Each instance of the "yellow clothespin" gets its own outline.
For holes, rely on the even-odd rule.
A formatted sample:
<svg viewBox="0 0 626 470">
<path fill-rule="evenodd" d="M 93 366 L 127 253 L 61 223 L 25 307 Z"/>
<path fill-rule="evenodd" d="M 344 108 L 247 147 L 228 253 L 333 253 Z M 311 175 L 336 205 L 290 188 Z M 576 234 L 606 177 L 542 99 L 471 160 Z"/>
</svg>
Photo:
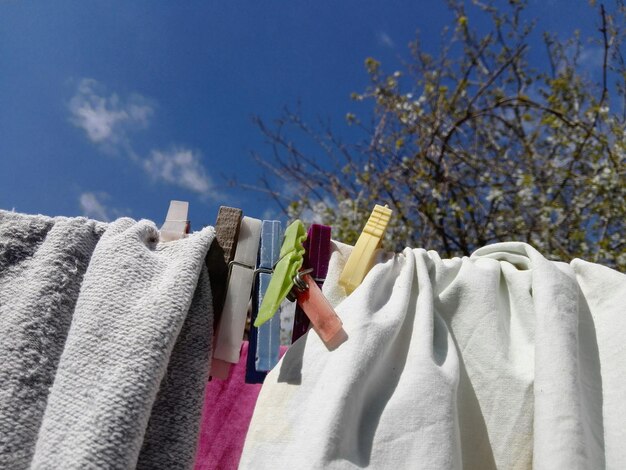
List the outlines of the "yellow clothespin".
<svg viewBox="0 0 626 470">
<path fill-rule="evenodd" d="M 184 238 L 189 231 L 188 211 L 189 203 L 185 201 L 181 201 L 171 200 L 166 218 L 166 219 L 160 231 L 160 241 L 167 242 Z"/>
<path fill-rule="evenodd" d="M 348 295 L 352 293 L 361 283 L 371 268 L 374 260 L 375 251 L 379 246 L 381 242 L 393 211 L 386 206 L 375 205 L 373 210 L 351 254 L 348 259 L 339 279 L 339 283 L 345 290 Z"/>
</svg>

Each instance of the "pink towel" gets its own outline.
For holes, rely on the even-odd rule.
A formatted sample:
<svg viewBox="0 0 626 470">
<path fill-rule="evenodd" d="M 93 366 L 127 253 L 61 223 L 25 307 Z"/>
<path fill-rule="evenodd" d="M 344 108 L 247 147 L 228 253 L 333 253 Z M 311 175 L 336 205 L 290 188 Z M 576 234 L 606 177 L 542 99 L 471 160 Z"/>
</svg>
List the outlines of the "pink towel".
<svg viewBox="0 0 626 470">
<path fill-rule="evenodd" d="M 202 417 L 202 422 L 195 464 L 195 470 L 226 470 L 237 469 L 243 448 L 245 439 L 255 406 L 262 384 L 245 384 L 246 361 L 248 352 L 248 341 L 243 344 L 239 362 L 231 370 L 227 380 L 213 380 L 207 384 Z M 281 346 L 280 354 L 283 355 L 287 348 Z"/>
</svg>

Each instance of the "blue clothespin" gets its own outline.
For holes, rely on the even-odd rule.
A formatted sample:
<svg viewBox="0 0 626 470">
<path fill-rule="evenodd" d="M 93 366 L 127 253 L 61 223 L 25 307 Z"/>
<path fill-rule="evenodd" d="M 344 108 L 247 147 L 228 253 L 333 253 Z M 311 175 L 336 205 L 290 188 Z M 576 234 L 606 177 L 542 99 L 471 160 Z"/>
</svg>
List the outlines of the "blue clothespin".
<svg viewBox="0 0 626 470">
<path fill-rule="evenodd" d="M 281 222 L 273 220 L 264 220 L 262 225 L 256 284 L 252 302 L 251 325 L 249 336 L 249 345 L 246 369 L 246 383 L 262 383 L 267 371 L 271 370 L 279 361 L 280 336 L 280 317 L 278 313 L 258 328 L 254 327 L 257 314 L 270 281 L 273 266 L 278 260 L 283 236 Z"/>
</svg>

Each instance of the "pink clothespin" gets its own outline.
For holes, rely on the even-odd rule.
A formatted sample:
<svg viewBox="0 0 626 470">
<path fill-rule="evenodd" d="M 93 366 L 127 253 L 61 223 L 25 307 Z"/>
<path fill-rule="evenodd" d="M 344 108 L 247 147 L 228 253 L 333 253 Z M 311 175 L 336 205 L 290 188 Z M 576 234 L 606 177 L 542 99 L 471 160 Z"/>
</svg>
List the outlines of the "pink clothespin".
<svg viewBox="0 0 626 470">
<path fill-rule="evenodd" d="M 308 317 L 313 328 L 329 349 L 333 350 L 343 343 L 348 337 L 342 326 L 342 322 L 318 286 L 311 274 L 313 268 L 310 268 L 299 272 L 294 280 L 294 287 L 289 296 L 295 297 L 299 306 L 305 313 Z"/>
<path fill-rule="evenodd" d="M 303 257 L 303 268 L 308 269 L 312 269 L 311 275 L 314 279 L 317 286 L 321 288 L 327 274 L 330 257 L 331 231 L 331 227 L 319 224 L 312 224 L 307 231 L 307 239 L 302 243 L 305 249 L 305 253 Z M 301 307 L 297 306 L 294 318 L 292 337 L 292 343 L 306 333 L 309 327 L 310 323 L 309 319 Z"/>
</svg>

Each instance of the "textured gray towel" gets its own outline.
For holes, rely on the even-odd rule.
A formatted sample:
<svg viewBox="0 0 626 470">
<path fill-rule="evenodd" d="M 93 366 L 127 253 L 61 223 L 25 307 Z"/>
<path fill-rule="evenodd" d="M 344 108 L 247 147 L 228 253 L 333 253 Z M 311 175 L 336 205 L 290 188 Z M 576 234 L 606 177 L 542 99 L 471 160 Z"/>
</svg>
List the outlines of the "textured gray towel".
<svg viewBox="0 0 626 470">
<path fill-rule="evenodd" d="M 0 211 L 0 468 L 23 469 L 29 465 L 46 404 L 48 390 L 52 385 L 72 317 L 83 276 L 94 248 L 106 225 L 83 219 L 36 217 Z"/>
<path fill-rule="evenodd" d="M 0 468 L 189 468 L 193 462 L 204 386 L 207 377 L 212 323 L 211 297 L 204 258 L 215 233 L 211 227 L 180 241 L 158 244 L 158 232 L 152 222 L 122 219 L 107 225 L 84 219 L 50 218 L 0 212 Z"/>
</svg>

